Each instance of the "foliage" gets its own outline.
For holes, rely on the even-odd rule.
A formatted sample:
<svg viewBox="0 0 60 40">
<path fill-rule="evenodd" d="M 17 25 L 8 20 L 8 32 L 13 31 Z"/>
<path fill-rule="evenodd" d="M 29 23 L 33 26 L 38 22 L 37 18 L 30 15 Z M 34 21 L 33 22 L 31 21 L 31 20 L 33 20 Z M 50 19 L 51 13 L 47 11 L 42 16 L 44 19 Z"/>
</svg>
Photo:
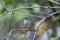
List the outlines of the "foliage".
<svg viewBox="0 0 60 40">
<path fill-rule="evenodd" d="M 24 20 L 24 18 L 28 17 L 32 23 L 32 26 L 34 26 L 34 24 L 35 23 L 34 20 L 40 20 L 40 18 L 39 19 L 38 18 L 37 19 L 36 18 L 34 19 L 34 17 L 33 18 L 31 16 L 29 16 L 31 13 L 32 15 L 37 15 L 37 16 L 47 16 L 45 14 L 52 13 L 52 9 L 50 9 L 48 8 L 48 9 L 44 9 L 44 8 L 28 8 L 28 9 L 20 9 L 20 10 L 17 10 L 12 13 L 12 11 L 6 13 L 4 16 L 3 14 L 5 13 L 6 11 L 8 11 L 9 9 L 14 9 L 14 8 L 21 8 L 21 7 L 25 7 L 25 5 L 28 5 L 26 7 L 28 6 L 29 7 L 30 6 L 30 7 L 37 7 L 42 5 L 42 6 L 50 6 L 47 0 L 38 0 L 36 1 L 36 0 L 2 0 L 2 3 L 0 3 L 0 16 L 1 18 L 0 18 L 0 33 L 3 33 L 3 34 L 6 33 L 6 36 L 7 34 L 13 28 L 13 29 L 18 27 L 18 28 L 21 27 L 23 25 L 23 20 Z M 59 17 L 60 15 L 58 15 L 58 17 L 53 16 L 53 17 L 50 18 L 52 19 L 54 22 L 58 22 L 60 19 Z M 44 22 L 43 27 L 46 27 L 46 25 L 45 24 L 47 24 L 48 25 L 48 30 L 50 28 L 50 25 L 48 23 Z M 39 28 L 40 30 L 39 31 L 41 32 L 41 35 L 44 33 L 44 30 L 41 29 Z M 8 8 L 8 10 L 6 10 L 6 8 L 4 7 L 4 5 Z M 20 26 L 17 26 L 17 24 Z M 4 5 L 1 4 L 3 3 Z M 56 24 L 57 25 L 60 23 Z M 40 30 L 42 30 L 42 31 L 40 31 Z M 47 12 L 49 12 L 47 13 Z M 21 24 L 20 23 L 21 22 Z M 57 0 L 56 0 L 57 1 Z M 19 2 L 18 1 L 19 1 Z M 20 2 L 21 1 L 21 2 Z M 58 9 L 57 9 L 58 10 Z M 3 15 L 3 16 L 2 15 Z M 2 16 L 2 17 L 1 16 Z M 34 20 L 33 19 L 34 19 Z M 48 22 L 48 21 L 47 22 Z M 16 24 L 16 25 L 15 24 Z"/>
</svg>

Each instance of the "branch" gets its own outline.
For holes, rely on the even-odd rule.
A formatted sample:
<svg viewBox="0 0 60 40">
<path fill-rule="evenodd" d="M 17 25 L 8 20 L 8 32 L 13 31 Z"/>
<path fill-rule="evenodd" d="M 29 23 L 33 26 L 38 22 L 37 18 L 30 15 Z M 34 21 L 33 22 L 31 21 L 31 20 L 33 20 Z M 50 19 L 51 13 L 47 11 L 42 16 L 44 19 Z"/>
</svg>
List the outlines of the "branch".
<svg viewBox="0 0 60 40">
<path fill-rule="evenodd" d="M 40 18 L 44 18 L 44 17 L 36 15 L 29 14 L 25 14 L 25 15 L 30 16 L 39 17 Z"/>
<path fill-rule="evenodd" d="M 52 7 L 43 6 L 40 6 L 36 7 L 23 7 L 12 9 L 14 11 L 23 9 L 34 8 L 41 8 L 39 7 L 44 8 L 60 8 L 60 7 L 57 6 L 55 7 L 56 6 Z"/>
<path fill-rule="evenodd" d="M 58 5 L 60 5 L 60 3 L 57 2 L 53 0 L 47 0 Z"/>
<path fill-rule="evenodd" d="M 41 8 L 39 7 L 44 8 L 60 8 L 60 7 L 49 7 L 45 6 L 33 7 L 24 7 L 12 9 L 8 9 L 2 2 L 2 0 L 0 0 L 0 2 L 5 9 L 9 12 L 18 10 L 23 9 L 34 8 Z M 43 18 L 43 17 L 35 15 L 30 15 L 28 16 L 33 16 Z M 5 15 L 6 14 L 2 14 L 2 16 L 1 17 Z"/>
<path fill-rule="evenodd" d="M 39 24 L 35 25 L 35 30 L 37 30 L 34 34 L 33 40 L 35 40 L 37 32 L 39 27 L 46 19 L 46 17 L 43 18 L 43 19 L 39 21 Z M 36 24 L 36 23 L 35 22 L 35 24 Z"/>
<path fill-rule="evenodd" d="M 60 12 L 60 10 L 55 12 L 51 14 L 50 15 L 45 17 L 41 20 L 40 19 L 39 24 L 37 24 L 38 22 L 34 23 L 37 25 L 35 25 L 36 29 L 35 27 L 35 31 L 34 35 L 33 40 L 35 40 L 36 34 L 39 27 L 46 19 L 58 13 L 59 12 Z M 22 30 L 26 31 L 30 31 L 30 30 L 18 29 L 13 29 L 8 33 L 7 38 L 7 40 L 9 40 L 9 37 L 13 31 L 19 30 L 22 31 Z"/>
<path fill-rule="evenodd" d="M 53 13 L 52 13 L 49 15 L 45 17 L 42 17 L 43 19 L 39 21 L 37 22 L 34 23 L 37 24 L 39 22 L 39 24 L 37 26 L 35 25 L 37 31 L 37 27 L 41 25 L 46 19 L 60 12 L 60 10 L 58 11 L 57 11 Z M 31 15 L 29 16 L 33 16 L 35 15 Z M 40 17 L 39 15 L 38 17 Z"/>
<path fill-rule="evenodd" d="M 8 9 L 2 2 L 2 0 L 0 0 L 0 2 L 4 8 L 8 11 Z"/>
<path fill-rule="evenodd" d="M 4 13 L 0 15 L 0 19 L 1 18 L 5 15 L 6 15 L 8 11 L 5 11 Z"/>
<path fill-rule="evenodd" d="M 48 16 L 52 16 L 59 13 L 60 11 L 60 10 L 58 11 L 57 11 L 53 13 L 52 13 Z"/>
<path fill-rule="evenodd" d="M 36 15 L 28 14 L 23 14 L 27 16 L 32 16 L 40 18 L 44 18 L 44 17 Z M 13 15 L 15 13 L 14 10 L 11 9 L 12 12 L 13 10 Z"/>
<path fill-rule="evenodd" d="M 22 31 L 37 31 L 35 30 L 29 30 L 25 29 L 27 30 L 23 29 L 14 29 L 10 30 L 10 31 L 7 36 L 7 40 L 9 40 L 9 37 L 13 31 L 19 30 Z"/>
<path fill-rule="evenodd" d="M 59 12 L 60 12 L 60 10 L 55 12 L 46 17 L 45 17 L 41 20 L 40 20 L 38 25 L 35 25 L 36 28 L 35 29 L 36 32 L 34 34 L 33 40 L 35 40 L 36 34 L 39 27 L 46 19 L 58 13 Z M 22 30 L 26 31 L 30 31 L 30 30 L 18 29 L 13 29 L 8 33 L 7 40 L 9 40 L 9 37 L 13 31 L 19 30 L 22 31 Z M 37 24 L 39 22 L 34 23 Z"/>
<path fill-rule="evenodd" d="M 52 13 L 48 16 L 44 17 L 43 19 L 38 22 L 40 24 L 34 23 L 38 25 L 35 25 L 36 28 L 34 29 L 37 30 L 34 35 L 33 40 L 35 40 L 36 35 L 39 27 L 46 19 L 58 13 L 59 12 L 60 12 L 60 10 L 55 12 L 53 13 Z"/>
</svg>

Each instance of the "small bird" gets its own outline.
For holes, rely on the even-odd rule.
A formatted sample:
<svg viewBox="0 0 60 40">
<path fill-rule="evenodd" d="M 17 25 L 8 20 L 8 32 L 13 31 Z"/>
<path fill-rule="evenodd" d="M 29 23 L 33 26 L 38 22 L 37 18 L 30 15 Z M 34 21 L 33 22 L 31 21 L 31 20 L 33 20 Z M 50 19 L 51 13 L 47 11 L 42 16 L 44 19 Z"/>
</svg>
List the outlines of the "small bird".
<svg viewBox="0 0 60 40">
<path fill-rule="evenodd" d="M 31 27 L 31 22 L 27 16 L 24 20 L 24 28 L 27 28 Z"/>
<path fill-rule="evenodd" d="M 25 29 L 21 31 L 21 33 L 26 34 L 29 30 L 30 26 L 31 28 L 31 23 L 28 17 L 27 16 L 24 20 L 24 25 L 23 29 Z"/>
</svg>

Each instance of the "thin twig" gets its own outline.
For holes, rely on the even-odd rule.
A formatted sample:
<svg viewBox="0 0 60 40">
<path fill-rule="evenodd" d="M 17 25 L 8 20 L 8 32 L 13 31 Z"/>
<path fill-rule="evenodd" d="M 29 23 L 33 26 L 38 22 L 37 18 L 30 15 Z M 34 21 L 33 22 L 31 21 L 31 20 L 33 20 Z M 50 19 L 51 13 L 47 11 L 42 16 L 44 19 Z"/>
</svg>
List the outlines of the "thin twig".
<svg viewBox="0 0 60 40">
<path fill-rule="evenodd" d="M 9 10 L 2 2 L 2 0 L 0 0 L 0 2 L 2 5 L 6 10 L 6 12 L 0 16 L 0 18 L 7 14 L 8 11 L 11 11 L 9 12 L 18 10 L 22 9 L 35 8 L 41 8 L 39 7 L 44 8 L 60 8 L 60 7 L 49 7 L 45 6 L 33 7 L 25 7 L 17 8 Z M 48 18 L 58 13 L 59 12 L 60 12 L 60 10 L 55 12 L 46 17 L 44 17 L 33 15 L 28 15 L 30 16 L 34 16 L 43 18 L 44 19 L 40 20 L 38 25 L 34 27 L 36 27 L 35 31 L 36 30 L 38 30 L 39 26 Z M 9 40 L 9 37 L 13 31 L 18 30 L 25 30 L 23 29 L 13 29 L 8 33 L 7 40 Z M 54 1 L 50 1 L 59 5 L 60 5 L 60 3 Z M 35 32 L 33 39 L 34 40 L 36 36 L 36 33 L 38 32 Z"/>
<path fill-rule="evenodd" d="M 15 11 L 18 10 L 23 9 L 34 8 L 41 8 L 39 7 L 44 8 L 60 8 L 59 6 L 50 7 L 44 6 L 39 6 L 37 7 L 22 7 L 13 9 L 11 9 Z"/>
<path fill-rule="evenodd" d="M 1 18 L 5 15 L 6 15 L 8 11 L 5 11 L 4 13 L 0 15 L 0 19 Z"/>
<path fill-rule="evenodd" d="M 7 40 L 9 40 L 9 37 L 13 31 L 19 30 L 20 31 L 37 31 L 35 30 L 31 30 L 19 29 L 10 29 L 12 30 L 8 33 L 7 38 Z"/>
<path fill-rule="evenodd" d="M 52 13 L 48 16 L 52 16 L 59 13 L 60 11 L 60 10 L 58 11 L 57 11 L 53 13 Z"/>
<path fill-rule="evenodd" d="M 38 25 L 34 27 L 36 27 L 35 31 L 36 30 L 38 30 L 39 26 L 48 18 L 48 16 L 46 17 L 45 17 L 41 20 L 40 20 Z M 7 40 L 9 40 L 9 37 L 13 31 L 18 30 L 22 31 L 23 30 L 25 29 L 13 29 L 8 33 Z M 49 17 L 53 16 L 53 15 L 58 13 L 59 12 L 60 12 L 60 10 L 55 12 L 51 14 L 50 13 Z M 35 40 L 36 35 L 37 31 L 36 32 L 34 34 L 33 40 Z M 29 30 L 28 29 L 28 31 L 29 31 Z"/>
<path fill-rule="evenodd" d="M 38 25 L 34 27 L 36 27 L 35 31 L 36 30 L 37 30 L 34 35 L 33 40 L 35 40 L 36 35 L 39 27 L 46 19 L 58 13 L 59 12 L 60 12 L 60 10 L 55 12 L 53 13 L 52 13 L 48 16 L 45 17 L 41 20 L 40 20 Z"/>
<path fill-rule="evenodd" d="M 46 20 L 46 17 L 44 18 L 41 20 L 40 20 L 38 25 L 36 26 L 34 27 L 36 27 L 35 30 L 37 30 L 34 34 L 33 40 L 35 40 L 36 36 L 39 26 L 40 25 Z"/>
<path fill-rule="evenodd" d="M 40 18 L 44 18 L 44 17 L 36 15 L 29 14 L 25 14 L 25 15 L 30 16 L 39 17 Z"/>
<path fill-rule="evenodd" d="M 33 8 L 41 8 L 39 7 L 44 8 L 60 8 L 60 7 L 49 7 L 45 6 L 33 7 L 24 7 L 12 9 L 8 9 L 2 2 L 2 0 L 0 0 L 0 2 L 5 9 L 7 9 L 7 11 L 11 11 L 9 12 L 18 10 L 22 9 Z M 28 16 L 33 16 L 43 18 L 43 17 L 35 15 L 30 15 Z M 3 14 L 2 13 L 2 15 L 3 15 Z M 4 13 L 4 15 L 5 15 L 5 14 Z"/>
<path fill-rule="evenodd" d="M 8 9 L 2 2 L 2 0 L 0 0 L 0 2 L 4 8 L 8 11 Z"/>
<path fill-rule="evenodd" d="M 60 5 L 60 3 L 57 2 L 53 0 L 47 0 L 58 5 Z"/>
<path fill-rule="evenodd" d="M 44 17 L 36 15 L 28 14 L 23 14 L 26 16 L 31 16 L 40 18 L 44 18 Z M 12 11 L 15 13 L 13 10 Z"/>
<path fill-rule="evenodd" d="M 45 17 L 41 20 L 40 20 L 38 25 L 34 27 L 36 27 L 35 31 L 36 29 L 37 31 L 39 27 L 48 17 L 48 16 L 46 17 Z M 18 30 L 25 30 L 23 29 L 13 29 L 8 33 L 7 40 L 9 40 L 9 37 L 13 31 Z M 49 17 L 53 16 L 53 15 L 58 13 L 59 12 L 60 12 L 60 10 L 55 12 L 51 14 L 50 13 Z M 36 34 L 38 32 L 35 32 L 33 39 L 34 40 L 35 40 Z"/>
</svg>

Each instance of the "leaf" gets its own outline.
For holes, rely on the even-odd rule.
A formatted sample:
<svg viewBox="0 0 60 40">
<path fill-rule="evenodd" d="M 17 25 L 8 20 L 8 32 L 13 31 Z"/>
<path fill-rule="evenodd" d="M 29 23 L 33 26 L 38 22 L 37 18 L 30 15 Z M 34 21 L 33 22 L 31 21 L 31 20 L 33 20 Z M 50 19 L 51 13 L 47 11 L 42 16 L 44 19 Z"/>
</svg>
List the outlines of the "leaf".
<svg viewBox="0 0 60 40">
<path fill-rule="evenodd" d="M 55 22 L 59 21 L 58 20 L 58 17 L 54 17 L 51 19 Z"/>
<path fill-rule="evenodd" d="M 23 9 L 21 10 L 15 11 L 15 15 L 14 13 L 16 21 L 19 21 L 25 18 L 25 17 L 29 17 L 24 14 L 29 14 L 29 12 L 27 10 Z"/>
<path fill-rule="evenodd" d="M 1 11 L 4 7 L 3 8 L 2 4 L 0 4 L 0 9 Z"/>
<path fill-rule="evenodd" d="M 33 8 L 33 10 L 37 13 L 41 12 L 41 9 L 39 8 Z M 39 5 L 38 4 L 34 4 L 34 5 L 31 6 L 33 7 L 39 7 Z"/>
</svg>

